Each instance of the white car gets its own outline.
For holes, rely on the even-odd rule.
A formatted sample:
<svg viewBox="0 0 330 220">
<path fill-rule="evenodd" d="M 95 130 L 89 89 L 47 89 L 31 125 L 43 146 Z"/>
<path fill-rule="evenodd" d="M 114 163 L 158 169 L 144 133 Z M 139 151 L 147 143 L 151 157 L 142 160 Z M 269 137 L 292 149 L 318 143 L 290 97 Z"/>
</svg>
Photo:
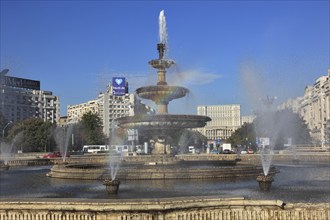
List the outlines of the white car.
<svg viewBox="0 0 330 220">
<path fill-rule="evenodd" d="M 243 150 L 242 152 L 241 150 L 241 154 L 247 154 L 247 151 Z"/>
</svg>

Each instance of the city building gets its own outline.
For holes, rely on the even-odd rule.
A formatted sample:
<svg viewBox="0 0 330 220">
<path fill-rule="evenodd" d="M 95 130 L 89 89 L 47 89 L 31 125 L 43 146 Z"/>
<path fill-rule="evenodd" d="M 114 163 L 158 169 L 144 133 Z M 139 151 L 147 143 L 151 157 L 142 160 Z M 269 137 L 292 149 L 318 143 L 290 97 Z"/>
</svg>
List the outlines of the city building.
<svg viewBox="0 0 330 220">
<path fill-rule="evenodd" d="M 46 121 L 58 124 L 60 119 L 60 101 L 58 96 L 53 95 L 53 93 L 49 91 L 44 91 L 40 90 L 40 81 L 33 80 L 7 76 L 9 70 L 5 68 L 0 74 L 0 111 L 3 115 L 7 121 L 11 121 L 13 122 L 22 120 L 30 118 L 40 118 Z"/>
<path fill-rule="evenodd" d="M 125 85 L 125 90 L 118 94 L 117 90 L 113 83 L 108 85 L 105 92 L 99 94 L 95 100 L 91 100 L 85 103 L 74 105 L 69 105 L 67 108 L 67 123 L 76 123 L 81 120 L 83 115 L 88 112 L 92 112 L 98 115 L 102 121 L 104 135 L 108 136 L 110 134 L 114 119 L 127 116 L 132 116 L 136 114 L 141 114 L 154 111 L 151 108 L 145 105 L 133 94 L 128 93 L 128 84 Z"/>
<path fill-rule="evenodd" d="M 252 123 L 256 117 L 255 115 L 251 115 L 247 116 L 241 116 L 241 125 L 244 125 L 246 123 Z"/>
<path fill-rule="evenodd" d="M 67 124 L 67 116 L 62 116 L 60 117 L 59 126 L 61 127 L 65 127 Z"/>
<path fill-rule="evenodd" d="M 205 136 L 211 141 L 216 141 L 226 139 L 230 137 L 235 130 L 241 127 L 241 120 L 240 105 L 236 104 L 231 105 L 217 105 L 201 106 L 197 106 L 197 114 L 210 117 L 212 120 L 207 123 L 205 127 L 195 129 Z"/>
<path fill-rule="evenodd" d="M 90 112 L 95 114 L 99 114 L 100 111 L 99 102 L 103 101 L 102 100 L 96 99 L 95 100 L 91 100 L 85 103 L 83 103 L 75 105 L 71 105 L 67 106 L 67 123 L 76 123 L 81 120 L 82 117 L 85 113 Z"/>
<path fill-rule="evenodd" d="M 303 96 L 295 99 L 291 99 L 280 105 L 278 107 L 279 110 L 287 109 L 291 109 L 294 113 L 298 113 L 306 123 L 310 131 L 311 136 L 314 140 L 323 144 L 325 143 L 330 144 L 330 69 L 328 69 L 328 75 L 319 77 L 315 82 L 313 86 L 306 86 Z"/>
</svg>

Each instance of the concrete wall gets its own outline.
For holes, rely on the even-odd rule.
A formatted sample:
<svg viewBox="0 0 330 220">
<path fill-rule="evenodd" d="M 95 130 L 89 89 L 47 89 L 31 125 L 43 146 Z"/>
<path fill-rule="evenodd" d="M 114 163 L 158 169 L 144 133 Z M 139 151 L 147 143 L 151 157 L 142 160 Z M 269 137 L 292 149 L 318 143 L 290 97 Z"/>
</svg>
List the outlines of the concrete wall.
<svg viewBox="0 0 330 220">
<path fill-rule="evenodd" d="M 240 220 L 299 220 L 326 220 L 330 219 L 330 207 L 328 203 L 306 204 L 307 203 L 287 204 L 282 208 L 283 202 L 279 200 L 246 200 L 242 198 L 192 197 L 183 198 L 128 200 L 124 199 L 116 200 L 111 199 L 107 200 L 67 199 L 39 199 L 36 201 L 26 199 L 14 200 L 0 200 L 0 220 L 77 220 L 114 220 L 134 219 L 163 220 L 193 220 L 206 219 L 211 220 L 215 219 Z"/>
</svg>

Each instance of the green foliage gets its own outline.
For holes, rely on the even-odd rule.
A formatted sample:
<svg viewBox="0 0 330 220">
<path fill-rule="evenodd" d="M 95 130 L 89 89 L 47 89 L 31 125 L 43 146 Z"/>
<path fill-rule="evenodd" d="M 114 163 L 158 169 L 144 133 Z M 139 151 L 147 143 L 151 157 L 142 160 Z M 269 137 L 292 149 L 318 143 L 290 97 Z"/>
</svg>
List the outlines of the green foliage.
<svg viewBox="0 0 330 220">
<path fill-rule="evenodd" d="M 53 125 L 49 122 L 45 122 L 41 119 L 37 118 L 28 119 L 14 123 L 10 129 L 8 133 L 8 138 L 17 150 L 18 149 L 22 150 L 25 152 L 38 152 L 45 151 L 45 148 L 50 141 L 51 137 L 51 133 Z"/>
<path fill-rule="evenodd" d="M 256 147 L 256 137 L 268 137 L 272 138 L 275 143 L 275 149 L 282 149 L 285 142 L 287 138 L 292 138 L 292 144 L 301 144 L 310 143 L 311 139 L 307 126 L 304 120 L 297 114 L 289 110 L 281 110 L 283 111 L 271 112 L 267 112 L 259 113 L 256 118 L 252 124 L 245 124 L 240 128 L 235 131 L 229 139 L 233 145 L 251 145 L 252 149 Z"/>
<path fill-rule="evenodd" d="M 84 132 L 83 127 L 81 122 L 78 122 L 78 123 L 71 125 L 73 126 L 72 131 L 73 136 L 74 140 L 73 141 L 74 142 L 72 145 L 72 140 L 69 144 L 70 144 L 68 150 L 70 151 L 74 150 L 75 151 L 81 151 L 83 149 L 84 141 Z"/>
<path fill-rule="evenodd" d="M 282 149 L 285 142 L 287 138 L 292 138 L 292 144 L 305 144 L 311 142 L 311 138 L 309 134 L 309 131 L 305 122 L 298 114 L 294 113 L 290 110 L 281 110 L 283 111 L 271 112 L 267 112 L 259 113 L 256 118 L 252 124 L 245 124 L 240 128 L 235 131 L 229 139 L 233 145 L 249 145 L 253 148 L 256 148 L 256 142 L 255 144 L 256 137 L 269 137 L 275 141 L 275 149 Z"/>
<path fill-rule="evenodd" d="M 272 113 L 268 113 L 260 114 L 255 121 L 256 126 L 257 130 L 257 137 L 271 137 L 275 143 L 276 148 L 280 149 L 282 148 L 286 138 L 292 138 L 292 144 L 303 144 L 310 143 L 311 139 L 307 125 L 303 119 L 297 114 L 291 111 L 286 109 Z"/>
<path fill-rule="evenodd" d="M 241 145 L 242 147 L 245 146 L 255 150 L 256 148 L 256 137 L 254 125 L 253 123 L 244 123 L 241 128 L 237 129 L 231 136 L 229 139 L 229 142 L 233 145 L 231 146 Z"/>
<path fill-rule="evenodd" d="M 91 112 L 88 112 L 83 115 L 81 123 L 83 130 L 84 144 L 96 145 L 97 144 L 104 144 L 105 142 L 105 136 L 102 130 L 102 124 L 101 120 L 98 115 Z"/>
</svg>

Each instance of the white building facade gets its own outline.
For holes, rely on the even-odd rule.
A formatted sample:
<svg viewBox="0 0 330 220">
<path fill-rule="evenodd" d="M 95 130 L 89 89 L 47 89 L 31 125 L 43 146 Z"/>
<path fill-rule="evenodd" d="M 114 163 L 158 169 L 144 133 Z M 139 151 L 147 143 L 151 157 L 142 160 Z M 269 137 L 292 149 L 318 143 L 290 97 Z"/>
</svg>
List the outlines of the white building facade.
<svg viewBox="0 0 330 220">
<path fill-rule="evenodd" d="M 325 143 L 330 144 L 330 68 L 328 71 L 328 75 L 319 77 L 315 82 L 313 86 L 307 86 L 305 89 L 304 95 L 295 99 L 291 99 L 284 103 L 278 106 L 278 110 L 285 109 L 291 109 L 294 113 L 298 113 L 307 124 L 311 135 L 314 140 L 323 144 Z"/>
<path fill-rule="evenodd" d="M 213 140 L 215 141 L 221 139 L 221 140 L 229 138 L 235 130 L 241 127 L 241 120 L 240 105 L 236 104 L 231 105 L 217 105 L 201 106 L 197 106 L 197 114 L 210 117 L 212 120 L 206 124 L 206 126 L 202 128 L 195 129 L 208 138 L 208 140 Z"/>
<path fill-rule="evenodd" d="M 103 127 L 103 131 L 106 136 L 109 136 L 112 128 L 114 119 L 127 116 L 132 116 L 138 112 L 137 108 L 138 109 L 146 109 L 146 111 L 149 111 L 147 106 L 143 105 L 136 97 L 134 94 L 128 93 L 128 89 L 124 95 L 114 95 L 113 88 L 110 84 L 104 93 L 100 93 L 95 100 L 91 100 L 87 102 L 76 105 L 69 105 L 67 108 L 67 123 L 76 123 L 81 120 L 83 115 L 88 112 L 96 113 L 100 118 L 102 122 Z M 143 106 L 143 108 L 140 107 Z"/>
<path fill-rule="evenodd" d="M 253 122 L 256 117 L 255 115 L 250 115 L 248 116 L 241 116 L 241 125 L 244 125 L 246 123 L 253 123 Z"/>
</svg>

